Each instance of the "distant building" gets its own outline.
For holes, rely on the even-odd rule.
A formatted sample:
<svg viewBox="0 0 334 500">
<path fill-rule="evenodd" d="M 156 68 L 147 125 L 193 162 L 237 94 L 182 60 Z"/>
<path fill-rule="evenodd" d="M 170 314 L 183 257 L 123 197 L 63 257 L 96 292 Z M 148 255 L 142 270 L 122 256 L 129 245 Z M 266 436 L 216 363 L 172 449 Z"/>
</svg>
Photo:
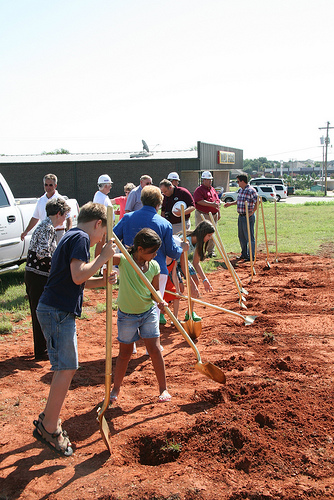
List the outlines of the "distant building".
<svg viewBox="0 0 334 500">
<path fill-rule="evenodd" d="M 97 187 L 97 178 L 102 174 L 109 174 L 113 182 L 111 197 L 123 195 L 123 187 L 128 181 L 138 185 L 140 176 L 144 174 L 150 175 L 156 185 L 172 171 L 178 172 L 181 180 L 180 184 L 193 192 L 200 183 L 201 171 L 210 170 L 213 175 L 213 187 L 222 186 L 228 191 L 230 171 L 243 169 L 243 150 L 230 147 L 204 143 L 198 140 L 197 149 L 173 151 L 152 151 L 148 156 L 145 152 L 77 154 L 37 155 L 15 156 L 0 156 L 0 169 L 10 186 L 15 197 L 34 197 L 43 194 L 41 180 L 46 173 L 54 173 L 58 178 L 58 192 L 72 198 L 76 198 L 81 206 L 88 201 L 92 200 Z"/>
</svg>

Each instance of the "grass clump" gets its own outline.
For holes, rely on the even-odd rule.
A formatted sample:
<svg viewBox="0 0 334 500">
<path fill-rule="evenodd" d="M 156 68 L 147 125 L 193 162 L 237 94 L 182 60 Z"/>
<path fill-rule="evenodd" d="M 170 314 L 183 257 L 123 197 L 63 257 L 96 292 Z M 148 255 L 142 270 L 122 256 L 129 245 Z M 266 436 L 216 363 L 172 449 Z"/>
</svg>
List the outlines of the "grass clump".
<svg viewBox="0 0 334 500">
<path fill-rule="evenodd" d="M 7 318 L 3 318 L 0 322 L 0 335 L 11 334 L 13 331 L 13 327 L 11 321 Z"/>
<path fill-rule="evenodd" d="M 102 313 L 106 311 L 106 303 L 98 303 L 96 306 L 96 312 L 98 313 Z"/>
<path fill-rule="evenodd" d="M 162 448 L 159 448 L 163 451 L 174 453 L 180 453 L 181 451 L 182 445 L 179 443 L 175 442 L 174 437 L 172 441 L 168 441 L 168 439 L 166 439 L 166 444 L 160 447 Z"/>
</svg>

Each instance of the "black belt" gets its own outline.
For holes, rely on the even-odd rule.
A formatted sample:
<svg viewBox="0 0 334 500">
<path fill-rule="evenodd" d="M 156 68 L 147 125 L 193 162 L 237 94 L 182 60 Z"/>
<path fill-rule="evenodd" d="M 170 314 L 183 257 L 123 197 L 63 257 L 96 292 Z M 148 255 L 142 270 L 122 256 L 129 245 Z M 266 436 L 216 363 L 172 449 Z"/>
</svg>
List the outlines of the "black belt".
<svg viewBox="0 0 334 500">
<path fill-rule="evenodd" d="M 246 213 L 239 213 L 239 216 L 246 216 Z"/>
</svg>

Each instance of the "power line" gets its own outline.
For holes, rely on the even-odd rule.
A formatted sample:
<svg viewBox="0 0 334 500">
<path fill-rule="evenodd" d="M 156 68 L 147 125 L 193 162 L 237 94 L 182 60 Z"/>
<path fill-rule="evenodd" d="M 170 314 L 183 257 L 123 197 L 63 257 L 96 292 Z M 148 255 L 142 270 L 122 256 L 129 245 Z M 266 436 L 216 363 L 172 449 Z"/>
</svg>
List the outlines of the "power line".
<svg viewBox="0 0 334 500">
<path fill-rule="evenodd" d="M 278 156 L 280 155 L 292 153 L 302 151 L 318 148 L 320 146 L 312 146 L 314 147 L 310 147 L 301 149 L 287 151 L 273 154 L 265 155 L 264 156 L 268 158 L 268 157 L 273 156 Z"/>
</svg>

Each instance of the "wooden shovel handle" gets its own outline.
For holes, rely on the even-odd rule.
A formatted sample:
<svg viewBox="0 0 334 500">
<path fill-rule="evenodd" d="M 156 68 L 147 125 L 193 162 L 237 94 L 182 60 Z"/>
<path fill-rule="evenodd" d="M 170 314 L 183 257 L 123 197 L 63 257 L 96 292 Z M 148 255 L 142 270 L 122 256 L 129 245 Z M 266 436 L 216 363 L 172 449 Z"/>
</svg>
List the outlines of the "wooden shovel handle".
<svg viewBox="0 0 334 500">
<path fill-rule="evenodd" d="M 215 309 L 228 314 L 234 315 L 241 318 L 246 322 L 246 318 L 242 315 L 241 314 L 231 310 L 226 309 L 217 305 L 205 302 L 199 299 L 193 298 L 192 297 L 192 301 L 201 305 Z M 178 298 L 187 300 L 189 298 L 185 295 L 178 294 L 172 291 L 168 290 L 168 293 Z"/>
<path fill-rule="evenodd" d="M 106 350 L 105 373 L 105 398 L 101 410 L 99 411 L 98 418 L 102 419 L 103 415 L 108 407 L 109 403 L 111 387 L 112 373 L 112 287 L 107 278 L 106 289 Z M 113 207 L 109 206 L 107 209 L 107 242 L 111 239 L 113 231 Z M 109 276 L 112 271 L 113 259 L 111 258 L 107 263 L 107 276 Z"/>
<path fill-rule="evenodd" d="M 188 311 L 190 324 L 192 324 L 193 319 L 192 316 L 192 309 L 191 290 L 190 279 L 188 263 L 188 252 L 184 251 L 185 266 L 186 282 L 188 293 Z M 186 242 L 187 240 L 186 231 L 185 212 L 184 207 L 185 206 L 181 205 L 181 217 L 182 223 L 183 241 Z"/>
</svg>

